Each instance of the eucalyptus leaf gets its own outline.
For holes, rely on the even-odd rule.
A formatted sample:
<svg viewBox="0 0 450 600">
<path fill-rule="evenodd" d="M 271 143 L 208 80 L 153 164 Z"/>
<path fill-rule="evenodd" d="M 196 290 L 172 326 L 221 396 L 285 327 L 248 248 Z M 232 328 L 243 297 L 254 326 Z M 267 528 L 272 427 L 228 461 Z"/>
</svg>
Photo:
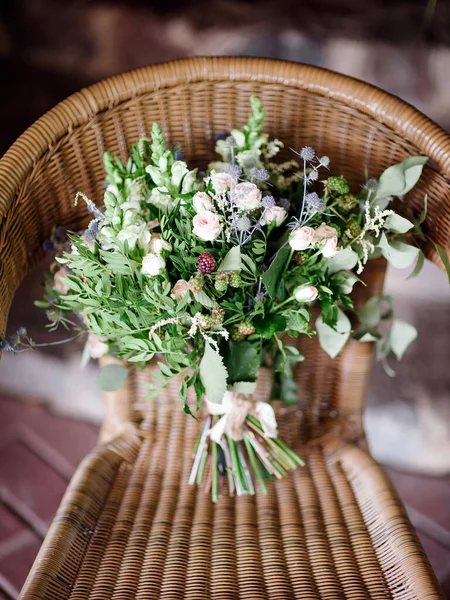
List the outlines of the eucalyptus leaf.
<svg viewBox="0 0 450 600">
<path fill-rule="evenodd" d="M 338 276 L 342 276 L 341 282 L 339 286 L 339 292 L 342 294 L 350 294 L 352 291 L 355 283 L 359 282 L 365 285 L 363 281 L 354 273 L 350 271 L 343 271 L 338 273 Z"/>
<path fill-rule="evenodd" d="M 407 279 L 409 279 L 413 278 L 418 275 L 421 271 L 424 265 L 425 259 L 424 252 L 420 251 L 417 257 L 416 263 L 414 269 L 408 277 Z"/>
<path fill-rule="evenodd" d="M 385 227 L 386 227 L 395 233 L 401 234 L 405 233 L 414 227 L 414 224 L 407 219 L 395 213 L 394 214 L 390 214 L 387 218 L 385 222 Z"/>
<path fill-rule="evenodd" d="M 109 364 L 102 367 L 99 373 L 97 381 L 99 386 L 103 391 L 112 392 L 116 391 L 123 387 L 127 379 L 129 371 L 125 366 L 118 364 Z"/>
<path fill-rule="evenodd" d="M 338 317 L 335 329 L 332 328 L 323 321 L 320 315 L 316 321 L 316 326 L 320 345 L 323 350 L 333 359 L 340 353 L 349 338 L 351 330 L 351 325 L 349 319 L 339 307 L 338 312 Z"/>
<path fill-rule="evenodd" d="M 257 350 L 250 342 L 245 341 L 243 342 L 230 342 L 225 346 L 224 359 L 228 374 L 228 381 L 230 384 L 243 381 L 248 382 L 256 381 L 260 366 L 260 357 Z"/>
<path fill-rule="evenodd" d="M 390 333 L 390 346 L 393 353 L 394 353 L 398 360 L 400 360 L 411 343 L 416 339 L 418 332 L 414 326 L 400 319 L 394 319 Z"/>
<path fill-rule="evenodd" d="M 360 310 L 358 313 L 358 316 L 362 324 L 369 328 L 373 328 L 377 326 L 381 320 L 382 314 L 382 297 L 378 296 L 374 296 L 369 299 Z"/>
<path fill-rule="evenodd" d="M 219 266 L 216 272 L 239 272 L 241 269 L 241 253 L 240 246 L 235 246 L 229 250 L 225 257 Z"/>
<path fill-rule="evenodd" d="M 424 164 L 428 161 L 428 157 L 422 156 L 412 156 L 397 164 L 390 167 L 383 172 L 379 179 L 379 183 L 375 198 L 380 199 L 390 196 L 402 196 L 412 189 L 420 178 Z"/>
<path fill-rule="evenodd" d="M 227 388 L 227 382 L 228 372 L 224 365 L 221 355 L 212 348 L 210 344 L 206 341 L 205 346 L 205 351 L 200 363 L 200 378 L 205 390 L 205 394 L 209 401 L 216 403 L 221 403 Z"/>
<path fill-rule="evenodd" d="M 417 258 L 420 251 L 417 247 L 398 241 L 389 241 L 384 233 L 382 233 L 379 243 L 382 254 L 394 267 L 402 269 L 411 266 Z"/>
<path fill-rule="evenodd" d="M 332 257 L 324 261 L 324 266 L 328 271 L 330 275 L 342 270 L 350 270 L 355 267 L 358 261 L 358 256 L 356 252 L 349 247 L 347 247 L 336 254 Z"/>
</svg>

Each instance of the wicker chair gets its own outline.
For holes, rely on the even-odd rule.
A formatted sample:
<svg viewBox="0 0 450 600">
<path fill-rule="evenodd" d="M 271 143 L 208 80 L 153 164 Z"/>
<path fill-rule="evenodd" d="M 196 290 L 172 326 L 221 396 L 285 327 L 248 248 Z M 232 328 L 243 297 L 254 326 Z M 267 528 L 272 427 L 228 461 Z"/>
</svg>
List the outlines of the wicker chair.
<svg viewBox="0 0 450 600">
<path fill-rule="evenodd" d="M 224 497 L 214 506 L 208 495 L 187 483 L 198 424 L 184 415 L 174 392 L 148 403 L 139 384 L 148 374 L 134 372 L 125 390 L 106 396 L 107 413 L 100 444 L 83 462 L 72 480 L 20 597 L 55 600 L 78 599 L 292 599 L 391 598 L 409 600 L 443 598 L 433 572 L 398 497 L 382 471 L 365 449 L 362 423 L 363 399 L 373 351 L 369 344 L 350 343 L 338 360 L 330 361 L 312 340 L 301 344 L 307 360 L 297 372 L 302 390 L 298 408 L 278 411 L 281 434 L 307 458 L 307 466 L 270 486 L 269 494 L 236 498 Z M 42 245 L 54 224 L 65 224 L 76 230 L 86 224 L 89 215 L 72 201 L 78 189 L 99 202 L 103 189 L 102 153 L 107 149 L 126 158 L 130 143 L 149 132 L 152 121 L 158 120 L 171 141 L 179 141 L 187 158 L 203 168 L 213 155 L 214 135 L 246 121 L 250 94 L 258 94 L 267 110 L 266 129 L 296 149 L 307 142 L 331 157 L 334 173 L 346 172 L 356 185 L 362 182 L 366 165 L 374 177 L 390 164 L 412 154 L 427 154 L 431 159 L 418 186 L 401 208 L 421 211 L 425 191 L 429 197 L 429 211 L 425 226 L 428 236 L 449 249 L 448 177 L 450 173 L 450 138 L 440 128 L 410 106 L 376 88 L 335 73 L 303 65 L 262 59 L 232 58 L 194 58 L 145 68 L 107 79 L 68 98 L 36 122 L 0 160 L 1 257 L 0 276 L 1 330 L 3 334 L 10 303 L 21 278 L 42 256 Z M 375 260 L 368 274 L 369 289 L 359 297 L 382 290 L 384 263 Z M 438 260 L 431 243 L 424 248 L 429 259 Z"/>
</svg>

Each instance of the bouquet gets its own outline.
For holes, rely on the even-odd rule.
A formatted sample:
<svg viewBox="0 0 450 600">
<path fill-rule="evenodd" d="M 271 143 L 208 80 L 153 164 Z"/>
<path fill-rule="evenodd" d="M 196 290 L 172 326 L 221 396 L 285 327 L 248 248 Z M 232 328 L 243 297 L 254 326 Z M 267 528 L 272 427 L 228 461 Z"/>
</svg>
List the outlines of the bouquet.
<svg viewBox="0 0 450 600">
<path fill-rule="evenodd" d="M 210 163 L 204 174 L 188 167 L 178 147 L 168 148 L 161 127 L 154 122 L 150 138 L 137 141 L 126 164 L 108 152 L 103 156 L 107 182 L 103 208 L 78 192 L 93 217 L 85 231 L 62 236 L 59 227 L 46 247 L 58 253 L 45 285 L 45 299 L 38 304 L 46 308 L 51 328 L 62 325 L 87 335 L 84 358 L 98 358 L 109 353 L 124 362 L 104 366 L 99 377 L 102 388 L 113 391 L 125 383 L 128 362 L 142 367 L 156 362 L 148 397 L 155 397 L 170 378 L 180 377 L 180 399 L 187 414 L 195 409 L 187 390 L 194 388 L 198 409 L 203 403 L 208 413 L 194 451 L 190 483 L 202 484 L 215 502 L 225 485 L 230 493 L 253 494 L 257 484 L 264 493 L 267 481 L 301 465 L 303 460 L 278 437 L 276 418 L 270 403 L 253 398 L 259 372 L 264 367 L 272 373 L 270 398 L 295 403 L 299 393 L 293 374 L 295 366 L 303 359 L 295 344 L 295 337 L 317 335 L 324 352 L 336 358 L 351 335 L 363 343 L 375 341 L 378 357 L 386 363 L 390 351 L 399 359 L 416 335 L 414 327 L 394 317 L 389 297 L 373 297 L 353 318 L 353 330 L 348 314 L 355 313 L 351 295 L 368 260 L 382 255 L 400 269 L 415 264 L 413 275 L 418 273 L 425 257 L 413 241 L 424 239 L 420 224 L 425 219 L 426 207 L 418 219 L 407 220 L 390 208 L 393 197 L 403 197 L 416 183 L 428 158 L 416 155 L 388 168 L 377 180 L 369 179 L 359 190 L 353 192 L 344 176 L 329 174 L 330 159 L 307 146 L 292 152 L 292 160 L 281 162 L 276 158 L 284 143 L 263 133 L 264 110 L 258 97 L 251 97 L 251 114 L 246 125 L 216 139 L 217 161 Z M 34 345 L 23 330 L 12 345 Z M 391 326 L 383 335 L 378 328 L 382 318 L 390 318 Z M 312 305 L 319 308 L 318 320 L 312 322 Z M 80 318 L 78 326 L 73 320 L 72 312 Z"/>
</svg>

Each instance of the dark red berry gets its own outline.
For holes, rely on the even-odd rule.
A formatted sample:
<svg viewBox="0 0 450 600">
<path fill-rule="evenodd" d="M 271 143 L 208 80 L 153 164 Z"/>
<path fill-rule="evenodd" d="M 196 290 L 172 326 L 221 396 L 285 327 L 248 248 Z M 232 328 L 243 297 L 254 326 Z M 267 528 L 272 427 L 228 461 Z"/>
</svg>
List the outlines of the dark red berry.
<svg viewBox="0 0 450 600">
<path fill-rule="evenodd" d="M 197 267 L 200 272 L 204 274 L 208 274 L 212 273 L 215 269 L 216 265 L 215 260 L 211 254 L 207 253 L 203 253 L 199 255 L 197 263 Z"/>
</svg>

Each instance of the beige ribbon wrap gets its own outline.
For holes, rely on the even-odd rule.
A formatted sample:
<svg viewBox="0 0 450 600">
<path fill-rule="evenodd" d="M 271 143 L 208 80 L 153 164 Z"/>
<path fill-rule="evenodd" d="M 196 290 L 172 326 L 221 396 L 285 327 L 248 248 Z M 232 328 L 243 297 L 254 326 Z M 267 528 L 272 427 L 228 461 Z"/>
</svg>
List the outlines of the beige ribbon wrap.
<svg viewBox="0 0 450 600">
<path fill-rule="evenodd" d="M 221 419 L 209 430 L 208 434 L 211 440 L 220 444 L 222 437 L 225 433 L 230 436 L 233 440 L 238 441 L 242 439 L 242 431 L 247 415 L 250 414 L 258 418 L 263 428 L 264 433 L 269 437 L 274 438 L 278 436 L 278 429 L 274 411 L 271 405 L 266 402 L 256 401 L 252 395 L 228 391 L 224 395 L 223 400 L 221 404 L 211 402 L 205 397 L 205 402 L 208 412 L 212 415 L 221 416 Z"/>
</svg>

